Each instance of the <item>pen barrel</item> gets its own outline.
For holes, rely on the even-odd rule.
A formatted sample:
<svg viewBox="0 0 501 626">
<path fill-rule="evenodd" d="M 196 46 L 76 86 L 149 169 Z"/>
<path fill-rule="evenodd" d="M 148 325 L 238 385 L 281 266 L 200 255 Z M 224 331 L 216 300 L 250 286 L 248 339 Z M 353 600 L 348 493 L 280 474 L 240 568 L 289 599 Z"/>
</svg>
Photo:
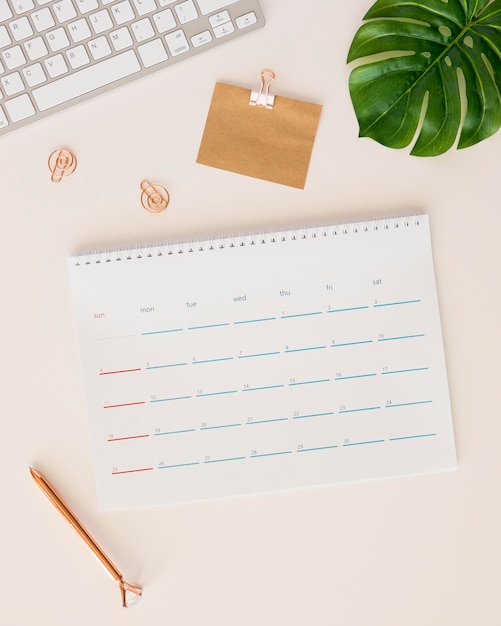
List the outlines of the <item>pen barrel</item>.
<svg viewBox="0 0 501 626">
<path fill-rule="evenodd" d="M 31 470 L 32 476 L 47 497 L 63 516 L 83 540 L 96 557 L 109 573 L 116 582 L 122 580 L 122 576 L 120 572 L 88 532 L 82 524 L 70 509 L 64 502 L 56 491 L 40 473 L 35 470 Z"/>
<path fill-rule="evenodd" d="M 109 558 L 95 541 L 78 519 L 70 520 L 62 510 L 61 512 L 68 522 L 80 536 L 103 566 L 109 573 L 114 580 L 118 581 L 122 579 L 122 575 Z"/>
</svg>

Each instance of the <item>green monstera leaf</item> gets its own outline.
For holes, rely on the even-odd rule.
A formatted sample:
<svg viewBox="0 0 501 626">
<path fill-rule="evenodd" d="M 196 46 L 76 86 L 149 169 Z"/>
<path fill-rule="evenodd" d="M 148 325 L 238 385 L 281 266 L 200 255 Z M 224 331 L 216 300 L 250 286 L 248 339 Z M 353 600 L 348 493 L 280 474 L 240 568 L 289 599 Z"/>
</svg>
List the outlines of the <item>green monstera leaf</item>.
<svg viewBox="0 0 501 626">
<path fill-rule="evenodd" d="M 348 56 L 348 63 L 359 60 L 350 73 L 349 85 L 351 97 L 360 128 L 360 134 L 391 148 L 405 148 L 418 136 L 410 153 L 417 156 L 432 156 L 444 153 L 455 144 L 459 132 L 458 149 L 471 146 L 494 134 L 501 126 L 501 0 L 378 0 L 364 17 L 364 23 L 355 35 Z"/>
</svg>

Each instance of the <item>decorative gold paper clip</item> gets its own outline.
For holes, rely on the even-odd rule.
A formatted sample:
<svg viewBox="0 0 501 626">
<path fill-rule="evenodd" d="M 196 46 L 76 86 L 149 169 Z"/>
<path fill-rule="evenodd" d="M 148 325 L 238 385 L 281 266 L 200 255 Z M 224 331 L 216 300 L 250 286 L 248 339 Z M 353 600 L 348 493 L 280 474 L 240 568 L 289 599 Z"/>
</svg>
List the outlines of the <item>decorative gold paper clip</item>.
<svg viewBox="0 0 501 626">
<path fill-rule="evenodd" d="M 74 154 L 70 151 L 66 149 L 59 149 L 52 152 L 48 160 L 48 166 L 51 173 L 51 181 L 58 184 L 62 179 L 62 178 L 70 175 L 75 171 L 77 164 L 77 160 Z"/>
<path fill-rule="evenodd" d="M 251 91 L 251 94 L 249 104 L 251 105 L 269 109 L 273 108 L 275 96 L 269 93 L 270 86 L 275 78 L 275 73 L 271 70 L 263 70 L 260 75 L 260 87 L 259 92 Z"/>
<path fill-rule="evenodd" d="M 141 588 L 131 585 L 123 580 L 122 575 L 116 567 L 64 502 L 44 476 L 37 470 L 30 467 L 30 472 L 36 483 L 56 508 L 57 508 L 67 521 L 84 541 L 115 581 L 119 584 L 122 600 L 122 606 L 128 608 L 140 600 L 142 596 L 142 592 Z"/>
<path fill-rule="evenodd" d="M 159 213 L 165 210 L 169 204 L 170 198 L 168 191 L 164 186 L 157 183 L 151 183 L 147 180 L 143 180 L 140 185 L 141 191 L 141 201 L 143 208 L 152 213 Z"/>
</svg>

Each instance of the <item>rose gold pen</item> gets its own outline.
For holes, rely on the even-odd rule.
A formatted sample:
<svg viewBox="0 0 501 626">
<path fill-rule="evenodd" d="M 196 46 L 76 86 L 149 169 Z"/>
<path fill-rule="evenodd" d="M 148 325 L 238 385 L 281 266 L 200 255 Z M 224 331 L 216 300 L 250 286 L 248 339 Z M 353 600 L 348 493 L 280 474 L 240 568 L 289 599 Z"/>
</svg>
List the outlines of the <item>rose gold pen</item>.
<svg viewBox="0 0 501 626">
<path fill-rule="evenodd" d="M 118 583 L 121 593 L 123 607 L 128 607 L 138 601 L 142 596 L 142 592 L 141 588 L 131 585 L 123 580 L 122 575 L 116 567 L 72 512 L 44 476 L 37 470 L 30 467 L 31 474 L 37 484 L 53 504 L 60 512 L 92 551 L 112 577 L 114 581 Z"/>
</svg>

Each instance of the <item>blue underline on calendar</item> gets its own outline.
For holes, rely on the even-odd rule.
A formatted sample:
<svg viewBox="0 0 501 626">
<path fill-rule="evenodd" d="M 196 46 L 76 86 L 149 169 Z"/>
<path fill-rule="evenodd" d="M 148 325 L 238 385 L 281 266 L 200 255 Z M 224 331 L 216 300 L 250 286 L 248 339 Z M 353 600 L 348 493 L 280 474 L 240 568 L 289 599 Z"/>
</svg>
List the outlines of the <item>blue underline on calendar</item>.
<svg viewBox="0 0 501 626">
<path fill-rule="evenodd" d="M 222 395 L 237 393 L 237 390 L 227 390 L 225 391 L 213 392 L 207 393 L 203 393 L 197 394 L 196 398 L 197 397 L 204 397 Z"/>
<path fill-rule="evenodd" d="M 311 418 L 328 416 L 336 414 L 333 412 L 326 412 L 324 413 L 307 414 L 301 415 L 297 415 L 293 416 L 293 419 L 306 419 Z"/>
<path fill-rule="evenodd" d="M 384 443 L 384 440 L 371 440 L 367 441 L 357 442 L 351 443 L 347 443 L 343 444 L 343 447 L 349 447 L 356 446 L 373 444 L 380 443 Z"/>
<path fill-rule="evenodd" d="M 344 409 L 339 411 L 340 414 L 349 413 L 359 412 L 376 410 L 381 409 L 381 406 L 373 406 L 371 407 L 365 407 L 353 409 Z"/>
<path fill-rule="evenodd" d="M 182 467 L 194 466 L 199 465 L 199 462 L 191 462 L 189 463 L 184 463 L 169 465 L 163 465 L 158 467 L 158 469 L 170 469 Z"/>
<path fill-rule="evenodd" d="M 336 381 L 354 379 L 360 378 L 373 377 L 377 375 L 376 373 L 369 373 L 365 374 L 361 374 L 357 375 L 345 376 L 336 377 L 335 379 Z"/>
<path fill-rule="evenodd" d="M 192 396 L 181 396 L 177 397 L 171 397 L 158 399 L 154 399 L 150 400 L 150 403 L 156 403 L 172 401 L 177 400 L 183 400 L 192 398 Z"/>
<path fill-rule="evenodd" d="M 368 344 L 373 343 L 373 340 L 365 340 L 361 341 L 357 341 L 342 343 L 335 343 L 330 347 L 343 347 L 357 345 Z"/>
<path fill-rule="evenodd" d="M 172 329 L 168 329 L 153 331 L 151 331 L 140 333 L 144 336 L 149 335 L 153 335 L 169 333 L 180 332 L 184 330 L 183 328 L 176 328 Z"/>
<path fill-rule="evenodd" d="M 237 325 L 255 323 L 270 321 L 274 321 L 278 318 L 274 317 L 268 317 L 266 318 L 251 319 L 247 320 L 235 321 L 234 324 Z"/>
<path fill-rule="evenodd" d="M 154 433 L 154 436 L 160 436 L 173 435 L 187 433 L 196 432 L 196 429 L 183 429 L 185 430 L 169 431 L 157 433 Z"/>
<path fill-rule="evenodd" d="M 298 453 L 309 452 L 320 451 L 324 450 L 335 449 L 339 447 L 340 446 L 335 445 L 331 445 L 329 446 L 324 446 L 308 448 L 304 448 L 297 450 Z"/>
<path fill-rule="evenodd" d="M 274 351 L 276 352 L 257 353 L 255 354 L 241 355 L 237 358 L 243 359 L 248 358 L 262 357 L 267 356 L 278 355 L 281 353 L 278 351 Z"/>
<path fill-rule="evenodd" d="M 166 368 L 175 367 L 185 366 L 189 363 L 185 362 L 181 362 L 179 363 L 165 364 L 153 366 L 148 366 L 144 369 L 149 370 L 150 370 Z"/>
<path fill-rule="evenodd" d="M 402 407 L 409 406 L 427 404 L 432 403 L 432 400 L 426 400 L 422 401 L 419 401 L 403 403 L 395 404 L 390 404 L 386 405 L 386 408 Z"/>
<path fill-rule="evenodd" d="M 184 330 L 183 328 L 176 328 L 172 329 L 168 329 L 153 331 L 143 332 L 140 334 L 144 336 L 149 335 L 154 335 L 167 333 L 180 332 Z"/>
<path fill-rule="evenodd" d="M 281 319 L 287 319 L 301 317 L 314 316 L 318 315 L 322 315 L 322 311 L 318 311 L 314 312 L 310 312 L 294 314 L 284 315 L 281 316 Z"/>
<path fill-rule="evenodd" d="M 288 454 L 292 454 L 292 451 L 287 451 L 273 452 L 267 453 L 257 454 L 253 454 L 250 458 L 255 458 L 266 457 L 284 455 Z"/>
<path fill-rule="evenodd" d="M 240 423 L 235 423 L 231 424 L 228 424 L 212 426 L 205 426 L 200 428 L 200 430 L 204 431 L 205 430 L 215 430 L 219 429 L 237 427 L 242 426 L 242 424 Z"/>
<path fill-rule="evenodd" d="M 399 441 L 413 439 L 432 437 L 436 436 L 436 433 L 428 433 L 424 434 L 413 435 L 398 437 L 390 438 L 389 441 Z"/>
<path fill-rule="evenodd" d="M 284 387 L 283 383 L 278 385 L 272 385 L 259 387 L 249 388 L 245 388 L 241 391 L 247 392 L 252 391 L 256 391 L 272 389 L 283 388 Z"/>
<path fill-rule="evenodd" d="M 224 357 L 220 358 L 216 358 L 203 360 L 197 360 L 192 362 L 194 365 L 199 364 L 212 363 L 224 361 L 228 361 L 233 360 L 233 357 Z"/>
<path fill-rule="evenodd" d="M 325 383 L 330 382 L 330 379 L 317 379 L 319 380 L 302 381 L 289 383 L 289 386 L 310 385 L 309 384 Z"/>
<path fill-rule="evenodd" d="M 409 335 L 390 337 L 383 337 L 378 339 L 378 342 L 390 341 L 408 339 L 424 337 L 424 333 L 419 334 Z"/>
<path fill-rule="evenodd" d="M 276 418 L 257 420 L 251 420 L 247 422 L 247 425 L 251 425 L 264 424 L 276 422 L 286 421 L 289 419 L 285 417 L 281 417 L 283 418 Z"/>
<path fill-rule="evenodd" d="M 420 298 L 415 300 L 400 301 L 385 303 L 379 303 L 374 305 L 374 308 L 393 306 L 403 305 L 408 304 L 420 303 L 421 302 Z"/>
<path fill-rule="evenodd" d="M 230 324 L 226 322 L 227 323 L 220 323 L 203 325 L 188 327 L 188 330 L 192 330 L 207 329 L 212 328 L 229 326 Z"/>
<path fill-rule="evenodd" d="M 310 351 L 324 349 L 327 347 L 324 345 L 320 346 L 316 346 L 300 348 L 293 349 L 289 349 L 285 350 L 285 353 L 301 352 L 306 351 Z"/>
<path fill-rule="evenodd" d="M 369 305 L 363 305 L 365 306 L 350 307 L 335 309 L 330 309 L 326 312 L 328 313 L 336 313 L 343 312 L 360 310 L 369 309 Z"/>
<path fill-rule="evenodd" d="M 404 373 L 405 373 L 430 370 L 429 369 L 428 367 L 421 367 L 419 368 L 412 368 L 399 370 L 395 370 L 382 372 L 382 375 L 386 375 Z"/>
<path fill-rule="evenodd" d="M 216 463 L 231 461 L 245 460 L 246 456 L 241 456 L 243 457 L 233 457 L 217 459 L 208 459 L 204 462 L 207 464 Z"/>
</svg>

